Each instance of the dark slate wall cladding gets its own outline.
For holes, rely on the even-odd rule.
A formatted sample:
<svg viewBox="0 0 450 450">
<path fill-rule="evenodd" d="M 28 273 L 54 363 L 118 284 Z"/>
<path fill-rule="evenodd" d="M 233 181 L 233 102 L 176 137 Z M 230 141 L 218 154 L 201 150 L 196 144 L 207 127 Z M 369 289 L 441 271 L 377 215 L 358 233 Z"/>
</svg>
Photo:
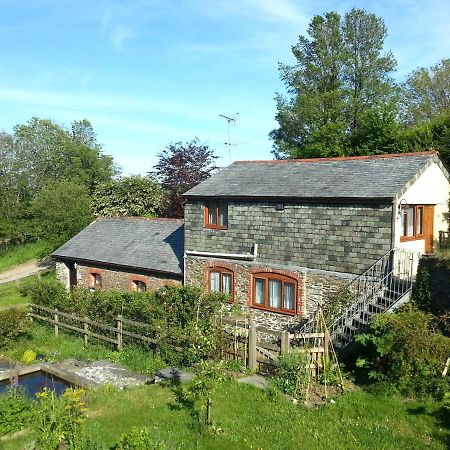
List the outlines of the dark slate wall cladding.
<svg viewBox="0 0 450 450">
<path fill-rule="evenodd" d="M 246 253 L 251 251 L 254 242 L 259 245 L 257 261 L 272 263 L 288 264 L 317 269 L 360 274 L 391 248 L 391 205 L 364 205 L 300 204 L 286 203 L 284 211 L 275 211 L 275 203 L 230 201 L 228 212 L 228 230 L 212 230 L 203 227 L 203 202 L 189 200 L 185 208 L 185 250 L 231 253 Z"/>
</svg>

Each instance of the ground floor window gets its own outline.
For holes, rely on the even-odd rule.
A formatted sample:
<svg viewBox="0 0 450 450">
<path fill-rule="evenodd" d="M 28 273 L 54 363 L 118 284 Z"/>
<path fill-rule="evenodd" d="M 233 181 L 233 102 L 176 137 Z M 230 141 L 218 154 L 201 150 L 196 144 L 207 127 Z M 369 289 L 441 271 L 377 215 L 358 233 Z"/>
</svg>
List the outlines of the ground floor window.
<svg viewBox="0 0 450 450">
<path fill-rule="evenodd" d="M 138 292 L 145 292 L 147 291 L 147 287 L 145 282 L 138 280 L 134 280 L 133 282 L 134 286 L 134 290 Z"/>
<path fill-rule="evenodd" d="M 101 274 L 93 272 L 91 273 L 90 274 L 90 285 L 92 288 L 101 289 L 102 287 L 102 278 Z"/>
<path fill-rule="evenodd" d="M 209 285 L 208 287 L 210 292 L 219 292 L 230 295 L 230 300 L 233 300 L 233 272 L 227 269 L 221 268 L 213 268 L 209 270 L 208 279 Z"/>
<path fill-rule="evenodd" d="M 282 275 L 266 273 L 253 274 L 253 286 L 252 305 L 259 308 L 282 312 L 296 314 L 297 294 L 297 282 L 293 279 Z"/>
</svg>

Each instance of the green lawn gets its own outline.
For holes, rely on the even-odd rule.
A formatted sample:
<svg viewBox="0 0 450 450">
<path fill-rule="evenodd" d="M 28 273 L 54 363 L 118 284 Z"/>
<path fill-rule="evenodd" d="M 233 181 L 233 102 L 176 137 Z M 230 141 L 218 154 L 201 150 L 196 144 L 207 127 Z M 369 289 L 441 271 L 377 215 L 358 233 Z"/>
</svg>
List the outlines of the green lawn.
<svg viewBox="0 0 450 450">
<path fill-rule="evenodd" d="M 23 278 L 19 280 L 10 282 L 4 284 L 0 284 L 0 308 L 6 306 L 11 306 L 15 305 L 28 303 L 29 299 L 21 293 L 21 287 L 25 287 L 29 284 L 38 279 L 38 275 L 34 275 L 29 277 Z M 55 276 L 53 271 L 41 275 L 40 277 Z"/>
<path fill-rule="evenodd" d="M 224 383 L 214 397 L 212 415 L 216 430 L 203 432 L 189 410 L 177 404 L 172 387 L 155 385 L 118 391 L 110 387 L 88 392 L 87 396 L 88 418 L 86 426 L 90 436 L 110 447 L 122 433 L 126 432 L 133 426 L 148 426 L 154 433 L 155 437 L 166 442 L 169 448 L 234 449 L 390 449 L 419 448 L 445 449 L 450 442 L 450 420 L 448 410 L 444 410 L 441 403 L 431 400 L 409 400 L 393 396 L 371 394 L 363 391 L 349 392 L 338 397 L 335 403 L 311 409 L 292 405 L 272 390 L 262 391 L 252 387 L 229 381 Z M 25 349 L 32 349 L 54 360 L 69 357 L 95 359 L 119 355 L 102 346 L 91 345 L 84 350 L 81 339 L 64 335 L 55 338 L 47 328 L 36 326 L 30 339 L 21 339 L 4 352 L 7 356 L 19 358 Z M 153 356 L 137 350 L 130 352 L 130 356 L 122 356 L 122 362 L 135 369 L 151 371 Z M 29 438 L 23 437 L 8 443 L 0 443 L 0 447 L 12 450 L 24 448 Z"/>
<path fill-rule="evenodd" d="M 88 434 L 107 448 L 117 441 L 120 435 L 134 426 L 146 426 L 151 429 L 156 439 L 166 442 L 167 448 L 196 449 L 331 449 L 446 449 L 449 440 L 448 419 L 440 411 L 440 404 L 429 401 L 410 401 L 400 398 L 371 395 L 362 391 L 343 394 L 332 404 L 309 410 L 301 406 L 292 405 L 282 398 L 271 393 L 231 381 L 224 383 L 214 397 L 212 414 L 215 426 L 214 431 L 202 431 L 187 409 L 178 404 L 170 387 L 162 387 L 156 385 L 118 391 L 111 388 L 105 388 L 87 393 L 88 418 L 86 424 Z M 15 450 L 24 447 L 26 439 L 21 438 L 8 444 L 5 449 Z"/>
<path fill-rule="evenodd" d="M 16 246 L 9 248 L 6 250 L 0 250 L 0 272 L 30 260 L 42 258 L 46 253 L 47 248 L 48 250 L 48 244 L 44 241 L 38 241 L 38 242 L 26 244 L 20 246 Z"/>
</svg>

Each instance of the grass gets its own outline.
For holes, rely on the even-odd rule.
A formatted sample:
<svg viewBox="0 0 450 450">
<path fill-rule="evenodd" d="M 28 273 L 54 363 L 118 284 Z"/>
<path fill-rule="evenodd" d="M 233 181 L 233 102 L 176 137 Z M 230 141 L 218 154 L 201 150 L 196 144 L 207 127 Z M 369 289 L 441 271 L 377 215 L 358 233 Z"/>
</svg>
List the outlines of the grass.
<svg viewBox="0 0 450 450">
<path fill-rule="evenodd" d="M 409 400 L 391 395 L 373 394 L 364 391 L 348 392 L 337 398 L 335 403 L 312 409 L 292 405 L 273 390 L 262 391 L 250 386 L 238 384 L 234 380 L 223 383 L 213 398 L 212 414 L 215 427 L 210 430 L 204 430 L 193 416 L 191 410 L 177 403 L 173 387 L 154 385 L 118 391 L 110 386 L 87 392 L 88 417 L 86 427 L 89 435 L 106 446 L 111 446 L 119 437 L 133 426 L 148 426 L 156 438 L 168 443 L 168 448 L 238 449 L 382 449 L 422 448 L 439 449 L 447 448 L 450 442 L 450 422 L 449 411 L 443 408 L 441 403 L 433 400 Z M 18 359 L 26 349 L 32 349 L 39 353 L 43 353 L 51 360 L 60 360 L 69 357 L 84 359 L 118 358 L 134 369 L 149 372 L 155 368 L 155 359 L 148 353 L 135 349 L 120 354 L 100 345 L 90 345 L 84 350 L 81 339 L 66 335 L 54 337 L 49 329 L 42 326 L 35 326 L 31 337 L 21 339 L 5 351 L 5 355 Z M 28 437 L 20 437 L 1 448 L 12 450 L 24 448 Z"/>
<path fill-rule="evenodd" d="M 449 441 L 448 416 L 442 412 L 440 403 L 429 401 L 413 401 L 400 398 L 374 395 L 362 391 L 346 393 L 336 399 L 336 403 L 309 410 L 301 406 L 294 406 L 271 391 L 262 391 L 256 388 L 230 381 L 223 383 L 214 397 L 212 413 L 215 426 L 211 429 L 205 429 L 198 424 L 187 409 L 177 404 L 172 388 L 168 386 L 153 385 L 119 391 L 107 386 L 87 394 L 87 415 L 86 428 L 88 435 L 108 448 L 116 442 L 122 433 L 126 433 L 132 426 L 149 427 L 156 440 L 161 440 L 171 449 L 276 449 L 401 449 L 405 448 L 424 449 L 446 449 Z M 21 438 L 17 441 L 11 441 L 6 449 L 13 450 L 21 448 L 26 444 L 26 439 Z"/>
<path fill-rule="evenodd" d="M 25 244 L 20 246 L 14 246 L 9 248 L 5 250 L 0 250 L 0 272 L 18 265 L 27 261 L 41 258 L 46 255 L 46 252 L 48 252 L 48 243 L 44 241 L 37 241 L 39 242 Z"/>
<path fill-rule="evenodd" d="M 8 306 L 13 306 L 21 304 L 25 304 L 29 303 L 28 297 L 21 292 L 21 288 L 25 287 L 33 282 L 38 279 L 39 275 L 34 275 L 29 277 L 23 278 L 19 280 L 6 283 L 0 285 L 0 308 Z M 54 277 L 55 275 L 53 271 L 41 275 L 41 277 Z"/>
<path fill-rule="evenodd" d="M 150 352 L 137 347 L 131 347 L 125 352 L 120 352 L 114 351 L 114 348 L 93 342 L 85 348 L 82 337 L 67 334 L 60 332 L 59 336 L 54 335 L 52 328 L 37 324 L 32 327 L 30 335 L 17 340 L 10 346 L 2 350 L 4 355 L 14 360 L 19 361 L 26 350 L 32 350 L 37 354 L 44 355 L 44 360 L 51 362 L 56 362 L 71 358 L 88 361 L 93 361 L 101 359 L 108 359 L 125 365 L 131 369 L 141 373 L 152 374 L 164 365 L 160 358 L 154 355 Z"/>
</svg>

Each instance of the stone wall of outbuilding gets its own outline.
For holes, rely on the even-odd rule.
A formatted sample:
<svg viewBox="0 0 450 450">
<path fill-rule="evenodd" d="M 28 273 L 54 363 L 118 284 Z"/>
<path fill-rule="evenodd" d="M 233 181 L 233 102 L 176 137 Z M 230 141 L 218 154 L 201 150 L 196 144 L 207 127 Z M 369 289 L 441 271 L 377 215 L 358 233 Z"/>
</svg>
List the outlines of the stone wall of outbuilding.
<svg viewBox="0 0 450 450">
<path fill-rule="evenodd" d="M 169 285 L 173 285 L 182 286 L 182 276 L 171 276 L 168 274 L 161 274 L 143 271 L 135 271 L 131 272 L 125 269 L 103 265 L 85 265 L 77 263 L 75 267 L 76 272 L 77 286 L 87 288 L 92 287 L 92 274 L 97 273 L 101 275 L 102 281 L 102 289 L 111 290 L 131 290 L 135 289 L 134 281 L 141 281 L 145 283 L 148 291 Z M 68 288 L 70 279 L 69 270 L 70 263 L 58 261 L 56 264 L 56 275 L 58 280 Z"/>
</svg>

